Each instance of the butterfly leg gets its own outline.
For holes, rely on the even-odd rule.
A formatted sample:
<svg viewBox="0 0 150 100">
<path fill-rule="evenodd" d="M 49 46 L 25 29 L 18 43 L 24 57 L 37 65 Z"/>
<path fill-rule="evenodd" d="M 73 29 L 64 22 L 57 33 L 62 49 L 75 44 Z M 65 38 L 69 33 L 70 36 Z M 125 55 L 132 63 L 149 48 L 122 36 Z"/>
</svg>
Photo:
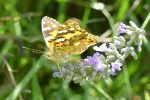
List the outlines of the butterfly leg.
<svg viewBox="0 0 150 100">
<path fill-rule="evenodd" d="M 57 65 L 62 78 L 64 80 L 61 69 L 58 62 L 57 61 Z"/>
</svg>

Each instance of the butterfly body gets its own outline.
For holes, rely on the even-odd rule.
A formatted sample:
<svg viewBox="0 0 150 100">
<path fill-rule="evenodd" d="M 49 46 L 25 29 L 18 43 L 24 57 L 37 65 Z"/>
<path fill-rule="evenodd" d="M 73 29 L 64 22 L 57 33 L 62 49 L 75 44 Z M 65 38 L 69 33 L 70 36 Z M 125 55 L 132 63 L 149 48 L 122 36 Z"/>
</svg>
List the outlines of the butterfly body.
<svg viewBox="0 0 150 100">
<path fill-rule="evenodd" d="M 57 21 L 56 20 L 46 16 L 42 18 L 42 30 L 45 41 L 47 46 L 48 46 L 49 50 L 46 54 L 49 58 L 55 61 L 64 59 L 67 62 L 69 59 L 69 55 L 73 55 L 80 54 L 85 51 L 88 47 L 97 43 L 100 42 L 100 38 L 99 37 L 89 33 L 82 29 L 80 27 L 77 21 L 73 20 L 68 20 L 63 24 L 61 24 Z"/>
</svg>

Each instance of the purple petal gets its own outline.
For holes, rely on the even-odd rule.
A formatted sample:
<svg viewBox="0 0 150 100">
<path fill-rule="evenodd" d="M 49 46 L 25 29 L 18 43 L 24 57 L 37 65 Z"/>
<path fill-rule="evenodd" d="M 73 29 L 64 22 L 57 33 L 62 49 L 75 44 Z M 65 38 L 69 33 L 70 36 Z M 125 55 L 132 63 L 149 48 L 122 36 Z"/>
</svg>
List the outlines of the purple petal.
<svg viewBox="0 0 150 100">
<path fill-rule="evenodd" d="M 60 72 L 54 72 L 53 75 L 53 77 L 59 77 L 60 76 Z"/>
<path fill-rule="evenodd" d="M 100 56 L 99 58 L 100 54 L 98 53 L 94 53 L 93 56 L 88 56 L 86 57 L 88 58 L 84 59 L 89 65 L 93 66 L 97 65 L 98 62 L 100 62 Z"/>
<path fill-rule="evenodd" d="M 110 71 L 110 75 L 115 76 L 117 74 L 115 70 L 116 69 L 111 68 Z"/>
<path fill-rule="evenodd" d="M 103 43 L 100 47 L 94 46 L 93 49 L 97 51 L 104 52 L 108 51 L 109 49 L 106 45 L 106 43 Z"/>
<path fill-rule="evenodd" d="M 121 45 L 121 42 L 118 40 L 114 40 L 114 42 L 117 46 Z"/>
<path fill-rule="evenodd" d="M 95 66 L 95 70 L 97 71 L 104 72 L 105 66 L 105 64 L 99 63 Z"/>
<path fill-rule="evenodd" d="M 118 62 L 113 62 L 115 63 L 111 63 L 111 67 L 112 66 L 110 70 L 110 75 L 114 76 L 115 75 L 117 74 L 116 71 L 120 71 L 121 69 L 122 63 Z"/>
<path fill-rule="evenodd" d="M 93 66 L 93 68 L 97 71 L 103 72 L 105 68 L 106 65 L 102 63 L 104 62 L 101 61 L 100 54 L 98 53 L 94 53 L 93 56 L 88 56 L 85 60 L 89 65 Z"/>
<path fill-rule="evenodd" d="M 94 59 L 90 56 L 87 56 L 86 60 L 85 58 L 84 60 L 90 65 L 95 65 L 96 63 Z"/>
<path fill-rule="evenodd" d="M 126 33 L 127 31 L 127 26 L 123 23 L 121 22 L 117 30 L 117 34 L 119 35 L 123 33 Z"/>
<path fill-rule="evenodd" d="M 120 71 L 121 69 L 122 63 L 116 62 L 112 63 L 111 64 L 112 68 L 115 70 Z"/>
</svg>

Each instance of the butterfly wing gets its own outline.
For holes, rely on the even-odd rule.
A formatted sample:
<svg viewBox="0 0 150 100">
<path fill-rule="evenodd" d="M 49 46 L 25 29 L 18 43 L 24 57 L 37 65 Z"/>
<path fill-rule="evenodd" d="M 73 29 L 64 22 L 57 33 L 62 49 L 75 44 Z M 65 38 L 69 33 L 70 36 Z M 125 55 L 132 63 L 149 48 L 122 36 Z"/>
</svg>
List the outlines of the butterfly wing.
<svg viewBox="0 0 150 100">
<path fill-rule="evenodd" d="M 58 31 L 58 27 L 59 28 L 61 24 L 59 22 L 52 18 L 46 16 L 42 18 L 41 27 L 42 27 L 42 31 L 44 38 L 45 41 L 47 46 L 49 47 L 52 46 L 51 41 L 54 41 L 56 37 Z"/>
<path fill-rule="evenodd" d="M 61 55 L 62 54 L 80 54 L 85 51 L 88 47 L 97 43 L 100 42 L 100 38 L 97 36 L 91 34 L 80 28 L 80 27 L 77 21 L 75 20 L 68 20 L 61 26 L 60 26 L 57 39 L 55 41 L 54 50 L 57 54 Z"/>
</svg>

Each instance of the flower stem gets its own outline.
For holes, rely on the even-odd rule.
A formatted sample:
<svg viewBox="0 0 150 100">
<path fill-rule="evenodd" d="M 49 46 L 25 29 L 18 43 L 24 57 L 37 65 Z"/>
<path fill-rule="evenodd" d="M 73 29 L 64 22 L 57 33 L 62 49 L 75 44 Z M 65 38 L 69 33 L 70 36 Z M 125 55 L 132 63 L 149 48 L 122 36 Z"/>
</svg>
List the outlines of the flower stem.
<svg viewBox="0 0 150 100">
<path fill-rule="evenodd" d="M 108 11 L 104 8 L 101 10 L 104 15 L 105 15 L 108 20 L 113 34 L 112 33 L 113 37 L 115 35 L 114 22 L 114 21 L 112 17 Z"/>
<path fill-rule="evenodd" d="M 42 66 L 43 65 L 41 65 L 43 61 L 43 57 L 39 58 L 39 60 L 37 61 L 38 62 L 34 64 L 33 67 L 32 66 L 30 70 L 26 75 L 21 81 L 15 88 L 8 96 L 5 100 L 16 100 L 16 99 L 25 87 L 30 81 L 35 74 L 39 71 Z"/>
<path fill-rule="evenodd" d="M 98 85 L 97 87 L 94 83 L 91 83 L 89 82 L 92 87 L 97 91 L 102 94 L 106 99 L 107 97 L 107 100 L 113 100 L 103 89 L 99 88 L 98 89 Z"/>
<path fill-rule="evenodd" d="M 148 23 L 150 19 L 150 11 L 147 17 L 141 27 L 143 30 L 145 28 Z"/>
</svg>

